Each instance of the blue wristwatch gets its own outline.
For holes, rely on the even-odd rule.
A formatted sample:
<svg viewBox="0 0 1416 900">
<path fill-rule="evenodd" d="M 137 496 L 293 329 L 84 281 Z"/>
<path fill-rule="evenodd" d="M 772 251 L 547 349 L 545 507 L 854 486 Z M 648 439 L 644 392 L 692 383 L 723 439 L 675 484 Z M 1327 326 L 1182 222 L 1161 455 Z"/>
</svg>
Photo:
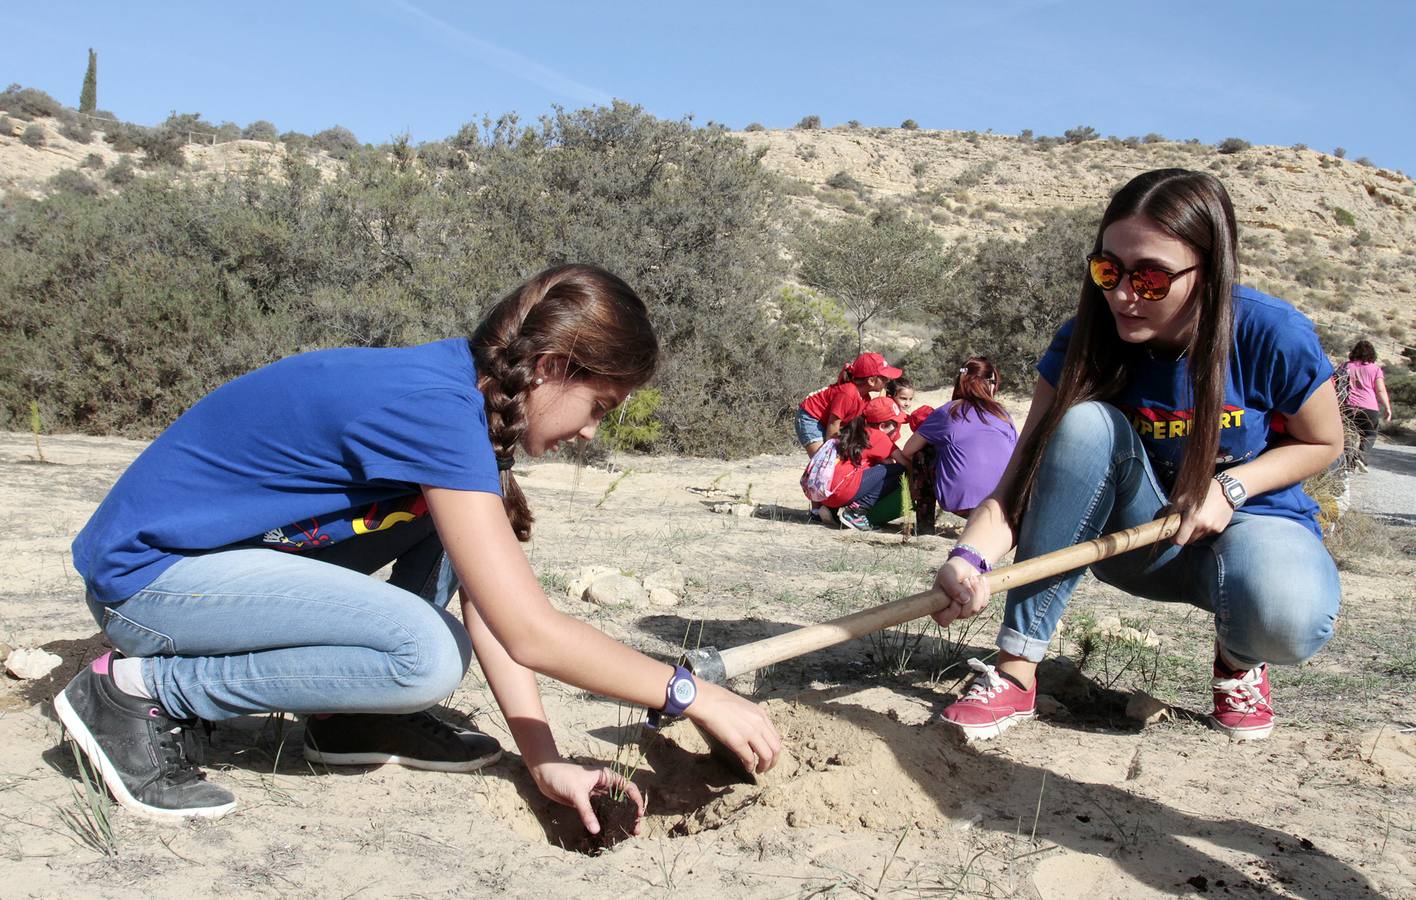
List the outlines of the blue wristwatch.
<svg viewBox="0 0 1416 900">
<path fill-rule="evenodd" d="M 682 716 L 697 697 L 697 686 L 692 674 L 688 669 L 682 666 L 677 666 L 666 687 L 666 701 L 662 710 L 650 710 L 645 723 L 652 728 L 658 728 L 664 717 L 673 718 Z"/>
</svg>

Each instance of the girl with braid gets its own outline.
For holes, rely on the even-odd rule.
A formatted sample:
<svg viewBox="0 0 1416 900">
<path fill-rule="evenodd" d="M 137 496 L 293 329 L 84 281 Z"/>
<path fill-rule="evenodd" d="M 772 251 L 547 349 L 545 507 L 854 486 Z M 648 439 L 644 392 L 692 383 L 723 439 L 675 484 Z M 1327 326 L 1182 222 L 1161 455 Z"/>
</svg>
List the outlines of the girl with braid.
<svg viewBox="0 0 1416 900">
<path fill-rule="evenodd" d="M 290 357 L 236 379 L 203 398 L 159 436 L 127 469 L 73 544 L 74 564 L 85 580 L 88 607 L 115 648 L 82 670 L 55 700 L 58 716 L 123 806 L 153 817 L 220 816 L 235 806 L 233 794 L 204 778 L 189 755 L 188 730 L 194 722 L 281 711 L 305 715 L 304 756 L 323 765 L 395 764 L 440 771 L 471 772 L 500 758 L 497 740 L 444 722 L 426 711 L 459 687 L 474 652 L 535 782 L 546 797 L 576 808 L 590 833 L 599 832 L 589 797 L 622 787 L 644 810 L 639 791 L 606 768 L 573 764 L 560 756 L 538 694 L 536 672 L 593 692 L 694 719 L 760 772 L 774 764 L 781 740 L 759 706 L 652 659 L 551 608 L 520 546 L 531 534 L 532 515 L 511 471 L 515 452 L 539 457 L 566 441 L 592 438 L 601 419 L 654 373 L 659 350 L 643 302 L 617 276 L 589 266 L 562 266 L 544 271 L 497 302 L 472 336 L 413 347 L 322 350 Z M 461 622 L 444 609 L 455 592 L 460 597 Z M 370 576 L 391 564 L 387 582 Z"/>
</svg>

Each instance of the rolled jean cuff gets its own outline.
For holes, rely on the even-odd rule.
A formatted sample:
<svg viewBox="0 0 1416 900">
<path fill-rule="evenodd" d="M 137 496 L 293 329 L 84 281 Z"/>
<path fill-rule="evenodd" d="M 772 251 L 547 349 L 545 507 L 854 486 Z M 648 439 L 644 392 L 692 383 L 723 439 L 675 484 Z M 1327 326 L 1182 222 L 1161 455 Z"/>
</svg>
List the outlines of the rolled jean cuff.
<svg viewBox="0 0 1416 900">
<path fill-rule="evenodd" d="M 1038 663 L 1042 661 L 1050 644 L 1050 638 L 1046 639 L 1031 638 L 1014 629 L 1004 626 L 1000 630 L 997 640 L 997 646 L 1002 652 L 1023 658 L 1034 663 Z"/>
</svg>

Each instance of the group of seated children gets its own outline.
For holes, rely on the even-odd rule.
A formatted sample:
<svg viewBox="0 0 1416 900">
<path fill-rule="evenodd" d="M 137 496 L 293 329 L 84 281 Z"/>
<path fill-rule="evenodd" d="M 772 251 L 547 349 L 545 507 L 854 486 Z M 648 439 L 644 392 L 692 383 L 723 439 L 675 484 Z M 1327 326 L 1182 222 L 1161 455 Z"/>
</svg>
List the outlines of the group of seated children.
<svg viewBox="0 0 1416 900">
<path fill-rule="evenodd" d="M 814 517 L 823 522 L 865 531 L 898 515 L 904 505 L 900 493 L 909 489 L 908 473 L 922 448 L 933 448 L 935 498 L 941 508 L 964 516 L 996 487 L 1018 437 L 1010 416 L 994 398 L 999 382 L 997 370 L 986 357 L 972 357 L 958 370 L 951 401 L 938 409 L 925 405 L 915 408 L 915 389 L 901 369 L 889 365 L 879 353 L 863 353 L 841 370 L 835 383 L 808 396 L 799 406 L 796 417 L 797 438 L 811 459 L 801 481 Z M 903 426 L 907 424 L 912 432 L 901 446 Z"/>
</svg>

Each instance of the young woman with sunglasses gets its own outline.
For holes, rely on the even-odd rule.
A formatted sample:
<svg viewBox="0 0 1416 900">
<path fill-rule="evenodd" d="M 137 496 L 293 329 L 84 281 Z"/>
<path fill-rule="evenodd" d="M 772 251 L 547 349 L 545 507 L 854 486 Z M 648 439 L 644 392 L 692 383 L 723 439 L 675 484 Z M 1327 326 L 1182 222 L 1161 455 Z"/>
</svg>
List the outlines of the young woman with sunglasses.
<svg viewBox="0 0 1416 900">
<path fill-rule="evenodd" d="M 1064 324 L 1038 366 L 1040 375 L 1019 444 L 995 492 L 975 509 L 936 581 L 953 603 L 934 617 L 942 624 L 979 613 L 989 601 L 989 565 L 1016 545 L 1019 561 L 1150 520 L 1169 508 L 1183 515 L 1172 545 L 1136 550 L 1092 567 L 1098 579 L 1142 598 L 1193 604 L 1215 615 L 1212 725 L 1238 741 L 1266 737 L 1274 726 L 1267 664 L 1297 665 L 1318 651 L 1331 636 L 1341 594 L 1337 571 L 1321 540 L 1316 505 L 1301 489 L 1301 480 L 1328 467 L 1343 451 L 1343 438 L 1330 367 L 1309 320 L 1287 303 L 1238 284 L 1234 209 L 1221 182 L 1206 174 L 1171 168 L 1141 174 L 1116 193 L 1101 220 L 1075 316 Z M 1008 592 L 996 666 L 970 660 L 977 677 L 943 716 L 972 739 L 992 737 L 1035 714 L 1036 670 L 1081 575 L 1080 571 Z"/>
</svg>

